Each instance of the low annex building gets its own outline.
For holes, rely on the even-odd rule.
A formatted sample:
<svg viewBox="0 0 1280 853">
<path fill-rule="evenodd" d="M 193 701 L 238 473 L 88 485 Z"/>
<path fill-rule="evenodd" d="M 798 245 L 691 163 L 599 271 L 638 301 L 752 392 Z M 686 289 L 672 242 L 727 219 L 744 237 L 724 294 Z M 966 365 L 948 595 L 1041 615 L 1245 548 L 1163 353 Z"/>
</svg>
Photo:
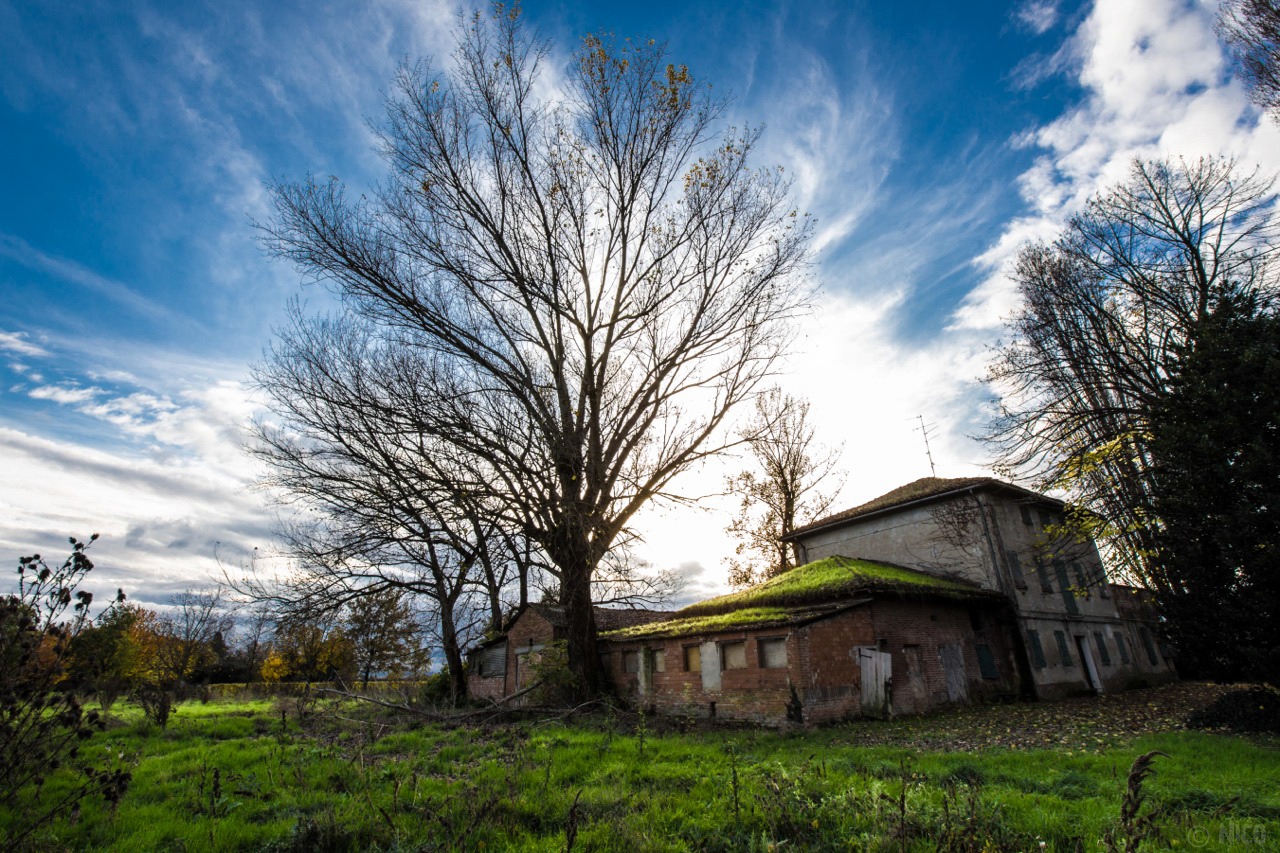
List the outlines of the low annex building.
<svg viewBox="0 0 1280 853">
<path fill-rule="evenodd" d="M 1115 690 L 1176 678 L 1171 659 L 1157 641 L 1157 622 L 1142 592 L 1108 583 L 1095 545 L 1056 535 L 1064 507 L 1061 502 L 991 478 L 924 478 L 867 503 L 803 526 L 788 537 L 803 565 L 762 584 L 671 612 L 596 608 L 601 656 L 617 693 L 638 706 L 667 713 L 774 722 L 812 723 L 853 716 L 921 713 L 941 705 L 1019 696 L 1028 698 Z M 471 651 L 469 681 L 472 695 L 496 700 L 528 687 L 531 657 L 563 633 L 563 610 L 549 605 L 528 605 L 511 616 L 502 634 Z"/>
</svg>

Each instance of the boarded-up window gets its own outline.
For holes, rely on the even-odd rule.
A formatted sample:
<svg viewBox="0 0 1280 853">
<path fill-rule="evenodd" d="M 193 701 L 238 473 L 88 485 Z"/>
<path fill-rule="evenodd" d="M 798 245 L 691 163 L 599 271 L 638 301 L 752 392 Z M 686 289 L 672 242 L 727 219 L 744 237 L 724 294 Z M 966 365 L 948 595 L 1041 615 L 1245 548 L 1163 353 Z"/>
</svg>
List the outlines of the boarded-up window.
<svg viewBox="0 0 1280 853">
<path fill-rule="evenodd" d="M 1130 663 L 1130 658 L 1124 636 L 1116 630 L 1113 635 L 1118 653 L 1122 663 L 1126 665 Z"/>
<path fill-rule="evenodd" d="M 658 673 L 665 672 L 665 653 L 663 649 L 650 650 L 651 662 L 651 670 Z"/>
<path fill-rule="evenodd" d="M 1039 582 L 1042 593 L 1053 593 L 1053 588 L 1049 573 L 1044 561 L 1039 555 L 1034 558 L 1035 569 Z"/>
<path fill-rule="evenodd" d="M 1104 634 L 1100 631 L 1094 633 L 1094 637 L 1097 644 L 1100 658 L 1103 664 L 1107 666 L 1111 666 L 1111 661 L 1109 651 L 1106 643 Z"/>
<path fill-rule="evenodd" d="M 481 650 L 479 657 L 479 676 L 486 678 L 504 676 L 506 671 L 507 645 L 503 642 Z"/>
<path fill-rule="evenodd" d="M 699 645 L 692 645 L 683 647 L 683 654 L 684 670 L 690 672 L 697 672 L 701 671 L 701 650 Z"/>
<path fill-rule="evenodd" d="M 1037 668 L 1043 669 L 1047 664 L 1044 651 L 1041 642 L 1038 631 L 1029 629 L 1027 633 L 1033 665 Z"/>
<path fill-rule="evenodd" d="M 757 641 L 761 668 L 787 668 L 786 638 L 770 638 Z"/>
<path fill-rule="evenodd" d="M 1054 559 L 1053 566 L 1060 587 L 1064 605 L 1069 614 L 1079 614 L 1079 607 L 1067 573 L 1066 565 L 1063 561 Z"/>
<path fill-rule="evenodd" d="M 635 651 L 625 651 L 622 656 L 623 662 L 623 667 L 625 672 L 631 674 L 637 673 L 639 669 L 639 654 Z"/>
<path fill-rule="evenodd" d="M 1012 550 L 1007 550 L 1006 555 L 1009 568 L 1016 587 L 1019 589 L 1026 589 L 1027 585 L 1018 553 Z"/>
<path fill-rule="evenodd" d="M 1074 667 L 1074 662 L 1069 650 L 1067 639 L 1065 633 L 1061 631 L 1055 631 L 1054 634 L 1058 649 L 1060 661 L 1061 665 L 1065 667 Z"/>
<path fill-rule="evenodd" d="M 745 641 L 739 641 L 721 644 L 722 665 L 722 669 L 726 670 L 746 668 Z"/>
<path fill-rule="evenodd" d="M 1154 666 L 1158 664 L 1157 652 L 1149 629 L 1145 627 L 1139 627 L 1139 633 L 1148 657 L 1150 664 Z"/>
<path fill-rule="evenodd" d="M 999 673 L 992 650 L 987 644 L 980 643 L 975 646 L 981 674 L 984 679 L 994 680 L 999 678 Z"/>
</svg>

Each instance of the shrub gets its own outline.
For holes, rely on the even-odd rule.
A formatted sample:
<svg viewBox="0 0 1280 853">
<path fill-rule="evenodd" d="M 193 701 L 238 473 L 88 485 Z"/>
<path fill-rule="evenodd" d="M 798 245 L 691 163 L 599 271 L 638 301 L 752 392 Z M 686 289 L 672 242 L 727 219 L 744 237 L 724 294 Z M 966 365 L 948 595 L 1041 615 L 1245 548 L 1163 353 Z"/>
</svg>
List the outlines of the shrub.
<svg viewBox="0 0 1280 853">
<path fill-rule="evenodd" d="M 18 592 L 0 599 L 0 805 L 10 813 L 5 830 L 6 850 L 22 846 L 34 830 L 77 808 L 82 799 L 98 793 L 114 804 L 124 794 L 131 774 L 119 766 L 93 767 L 80 762 L 80 743 L 105 726 L 98 711 L 84 712 L 77 695 L 78 685 L 70 670 L 73 643 L 88 624 L 92 594 L 77 588 L 93 565 L 85 552 L 88 545 L 71 538 L 72 552 L 61 565 L 50 567 L 38 554 L 18 560 Z M 78 777 L 76 785 L 49 802 L 42 795 L 45 780 L 62 766 L 70 766 Z M 116 604 L 124 600 L 123 592 L 117 592 Z"/>
<path fill-rule="evenodd" d="M 1247 689 L 1234 690 L 1220 697 L 1209 705 L 1190 714 L 1186 722 L 1188 728 L 1209 729 L 1225 728 L 1235 731 L 1280 733 L 1280 692 L 1263 687 L 1254 687 Z"/>
</svg>

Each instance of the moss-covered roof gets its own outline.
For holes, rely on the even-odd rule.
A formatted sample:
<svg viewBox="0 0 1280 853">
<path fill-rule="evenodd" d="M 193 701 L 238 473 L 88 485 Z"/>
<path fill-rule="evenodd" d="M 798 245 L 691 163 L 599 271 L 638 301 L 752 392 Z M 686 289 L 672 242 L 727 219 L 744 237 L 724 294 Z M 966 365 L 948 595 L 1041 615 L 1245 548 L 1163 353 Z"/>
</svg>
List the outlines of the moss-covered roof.
<svg viewBox="0 0 1280 853">
<path fill-rule="evenodd" d="M 981 488 L 1017 493 L 1027 499 L 1061 505 L 1056 499 L 1034 493 L 1021 487 L 988 477 L 950 478 L 926 477 L 897 488 L 868 502 L 816 520 L 795 529 L 784 538 L 791 540 L 802 534 L 839 522 L 872 514 L 899 506 L 968 489 Z"/>
<path fill-rule="evenodd" d="M 620 640 L 661 637 L 693 636 L 743 630 L 795 625 L 829 616 L 870 600 L 866 598 L 814 607 L 788 608 L 778 607 L 751 607 L 724 613 L 689 616 L 600 633 L 603 639 Z"/>
<path fill-rule="evenodd" d="M 829 615 L 871 595 L 920 596 L 965 600 L 984 600 L 1000 598 L 1000 594 L 964 581 L 942 578 L 912 569 L 878 562 L 836 556 L 819 560 L 791 570 L 768 581 L 738 592 L 696 603 L 676 612 L 671 619 L 601 634 L 608 639 L 687 635 L 797 623 Z"/>
</svg>

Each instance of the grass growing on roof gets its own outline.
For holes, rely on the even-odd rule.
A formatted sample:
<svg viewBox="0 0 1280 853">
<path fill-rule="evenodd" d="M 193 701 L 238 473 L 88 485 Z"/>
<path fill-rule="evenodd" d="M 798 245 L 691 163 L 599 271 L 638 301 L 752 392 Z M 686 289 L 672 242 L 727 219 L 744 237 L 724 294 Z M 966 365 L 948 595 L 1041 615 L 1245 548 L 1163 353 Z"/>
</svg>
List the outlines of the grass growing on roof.
<svg viewBox="0 0 1280 853">
<path fill-rule="evenodd" d="M 766 582 L 744 590 L 693 604 L 677 612 L 682 617 L 717 614 L 748 608 L 775 607 L 793 607 L 826 602 L 863 591 L 906 593 L 925 593 L 958 597 L 984 596 L 984 592 L 974 585 L 946 579 L 909 569 L 871 561 L 834 556 L 797 567 Z"/>
<path fill-rule="evenodd" d="M 689 617 L 644 624 L 606 632 L 602 632 L 601 636 L 610 639 L 625 639 L 631 636 L 677 636 L 703 634 L 767 624 L 783 622 L 795 616 L 797 611 L 779 607 L 751 607 L 730 612 Z"/>
</svg>

